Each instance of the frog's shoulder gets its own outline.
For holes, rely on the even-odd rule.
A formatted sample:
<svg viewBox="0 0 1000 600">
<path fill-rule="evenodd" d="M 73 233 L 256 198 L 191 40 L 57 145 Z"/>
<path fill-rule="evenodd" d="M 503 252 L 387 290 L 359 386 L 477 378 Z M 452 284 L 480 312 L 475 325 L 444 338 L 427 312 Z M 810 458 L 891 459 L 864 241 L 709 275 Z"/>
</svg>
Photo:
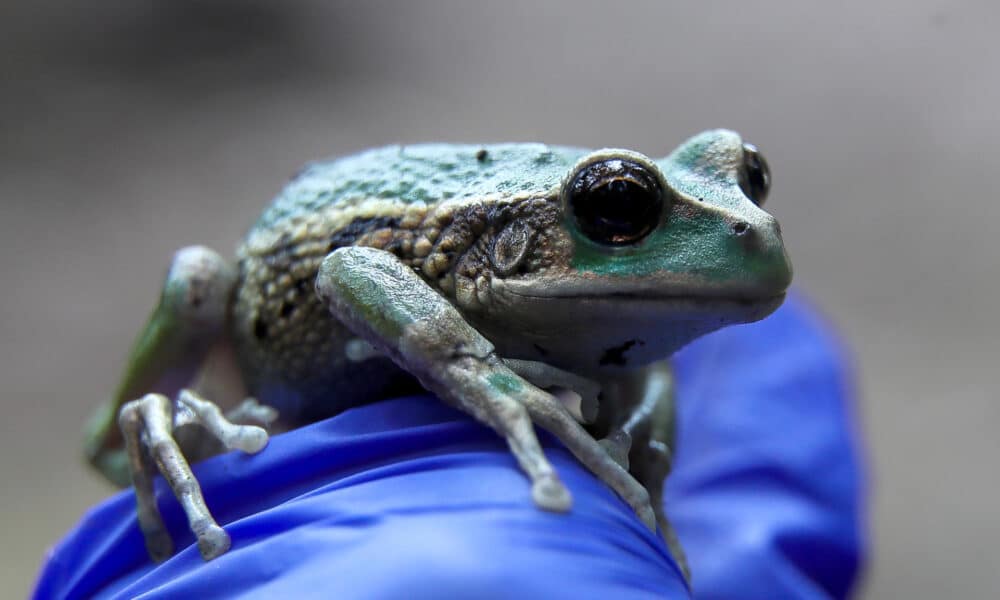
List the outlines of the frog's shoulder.
<svg viewBox="0 0 1000 600">
<path fill-rule="evenodd" d="M 587 151 L 583 149 L 532 143 L 480 144 L 425 144 L 381 147 L 345 157 L 310 164 L 293 179 L 261 216 L 255 228 L 268 228 L 286 220 L 333 209 L 347 209 L 358 204 L 375 202 L 400 205 L 419 203 L 429 205 L 445 201 L 545 193 L 557 188 L 568 169 Z"/>
</svg>

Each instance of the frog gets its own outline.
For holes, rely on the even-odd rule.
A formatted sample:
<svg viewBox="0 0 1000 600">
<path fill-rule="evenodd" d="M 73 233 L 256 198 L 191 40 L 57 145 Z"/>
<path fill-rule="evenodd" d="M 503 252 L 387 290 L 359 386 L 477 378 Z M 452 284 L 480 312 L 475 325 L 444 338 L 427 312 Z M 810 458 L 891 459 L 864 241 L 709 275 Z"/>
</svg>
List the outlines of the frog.
<svg viewBox="0 0 1000 600">
<path fill-rule="evenodd" d="M 154 499 L 153 478 L 162 474 L 182 506 L 202 557 L 208 561 L 228 551 L 232 540 L 210 513 L 190 464 L 226 449 L 254 454 L 264 449 L 272 432 L 292 429 L 367 404 L 423 388 L 499 433 L 526 477 L 532 502 L 544 511 L 570 512 L 573 496 L 546 457 L 534 427 L 546 429 L 598 479 L 609 486 L 647 528 L 660 531 L 685 575 L 689 574 L 681 546 L 664 512 L 663 488 L 675 449 L 675 403 L 669 357 L 684 345 L 722 327 L 761 320 L 779 307 L 791 282 L 792 270 L 777 220 L 762 208 L 771 186 L 770 168 L 760 151 L 732 130 L 718 129 L 696 134 L 660 160 L 626 149 L 598 149 L 523 143 L 396 145 L 311 164 L 292 179 L 251 228 L 231 261 L 203 245 L 183 248 L 172 258 L 158 303 L 134 345 L 119 386 L 90 422 L 86 459 L 112 483 L 134 486 L 138 520 L 151 559 L 162 562 L 175 551 Z M 212 352 L 221 345 L 233 349 L 249 399 L 228 412 L 191 385 Z"/>
</svg>

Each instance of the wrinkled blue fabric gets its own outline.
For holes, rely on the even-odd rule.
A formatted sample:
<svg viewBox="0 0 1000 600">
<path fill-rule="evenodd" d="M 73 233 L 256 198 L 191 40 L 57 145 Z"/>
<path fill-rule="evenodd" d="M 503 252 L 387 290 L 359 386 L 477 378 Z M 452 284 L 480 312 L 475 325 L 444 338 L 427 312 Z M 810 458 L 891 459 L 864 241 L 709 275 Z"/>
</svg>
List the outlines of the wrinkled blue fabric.
<svg viewBox="0 0 1000 600">
<path fill-rule="evenodd" d="M 586 471 L 549 435 L 542 435 L 547 454 L 575 498 L 570 515 L 544 513 L 533 506 L 528 485 L 503 442 L 493 432 L 430 397 L 403 398 L 354 409 L 333 418 L 275 437 L 262 453 L 253 457 L 232 453 L 203 462 L 194 468 L 212 512 L 233 538 L 232 550 L 208 564 L 201 561 L 180 507 L 159 480 L 159 505 L 179 551 L 161 566 L 149 562 L 135 518 L 134 494 L 125 490 L 88 512 L 73 532 L 51 550 L 36 583 L 35 598 L 230 597 L 435 598 L 842 598 L 849 595 L 865 559 L 864 480 L 853 413 L 854 391 L 845 356 L 825 326 L 799 297 L 791 297 L 779 311 L 761 323 L 727 329 L 701 339 L 677 355 L 679 448 L 666 491 L 667 510 L 686 549 L 694 576 L 691 591 L 658 536 L 646 530 L 624 503 Z"/>
</svg>

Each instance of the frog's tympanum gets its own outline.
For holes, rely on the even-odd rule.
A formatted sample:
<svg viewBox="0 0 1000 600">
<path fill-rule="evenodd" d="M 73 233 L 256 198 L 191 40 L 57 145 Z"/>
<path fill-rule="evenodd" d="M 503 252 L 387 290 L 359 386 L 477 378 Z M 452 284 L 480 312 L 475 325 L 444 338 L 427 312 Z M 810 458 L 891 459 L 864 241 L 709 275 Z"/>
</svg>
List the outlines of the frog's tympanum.
<svg viewBox="0 0 1000 600">
<path fill-rule="evenodd" d="M 722 326 L 759 320 L 780 306 L 792 273 L 776 220 L 761 209 L 771 181 L 764 157 L 732 131 L 718 130 L 699 134 L 662 160 L 615 148 L 596 151 L 536 144 L 394 146 L 310 166 L 295 178 L 255 223 L 232 264 L 205 247 L 184 248 L 173 258 L 158 305 L 136 344 L 117 392 L 93 422 L 87 450 L 90 461 L 114 483 L 135 485 L 139 521 L 152 558 L 162 561 L 174 551 L 154 500 L 152 480 L 161 472 L 182 503 L 205 559 L 225 553 L 231 540 L 210 514 L 187 463 L 224 447 L 255 453 L 267 444 L 266 427 L 294 427 L 422 386 L 494 429 L 504 439 L 529 481 L 534 504 L 547 511 L 571 511 L 571 495 L 539 446 L 533 424 L 550 431 L 598 478 L 612 488 L 648 528 L 659 526 L 680 564 L 684 559 L 662 510 L 662 486 L 669 468 L 673 434 L 671 380 L 665 359 L 681 346 Z M 187 387 L 214 346 L 234 348 L 246 387 L 254 397 L 228 413 Z"/>
</svg>

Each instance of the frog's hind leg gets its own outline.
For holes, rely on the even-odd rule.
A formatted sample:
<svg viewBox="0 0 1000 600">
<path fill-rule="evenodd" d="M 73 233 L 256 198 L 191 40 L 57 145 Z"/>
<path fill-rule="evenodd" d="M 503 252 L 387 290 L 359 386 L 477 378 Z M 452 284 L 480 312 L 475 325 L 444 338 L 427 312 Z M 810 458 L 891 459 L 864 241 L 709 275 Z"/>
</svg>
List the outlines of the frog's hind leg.
<svg viewBox="0 0 1000 600">
<path fill-rule="evenodd" d="M 172 543 L 163 525 L 153 492 L 153 478 L 161 472 L 182 504 L 206 560 L 228 549 L 230 540 L 209 513 L 177 438 L 177 428 L 196 423 L 204 427 L 184 448 L 188 451 L 221 445 L 256 453 L 267 443 L 267 432 L 258 427 L 233 425 L 223 417 L 217 406 L 181 388 L 192 379 L 224 330 L 235 277 L 231 266 L 216 253 L 204 247 L 190 247 L 177 252 L 167 276 L 160 301 L 135 345 L 120 387 L 94 424 L 87 450 L 91 463 L 114 482 L 126 485 L 131 481 L 135 486 L 139 520 L 152 558 L 162 561 L 172 553 Z M 240 415 L 267 419 L 267 412 L 247 405 Z M 177 394 L 176 405 L 167 397 Z"/>
<path fill-rule="evenodd" d="M 469 413 L 503 435 L 521 467 L 532 481 L 532 495 L 537 505 L 548 510 L 563 511 L 570 507 L 570 495 L 543 453 L 532 426 L 532 421 L 554 433 L 579 460 L 613 489 L 636 511 L 649 528 L 656 525 L 646 490 L 604 452 L 603 448 L 580 426 L 558 400 L 517 375 L 496 355 L 493 345 L 465 320 L 454 306 L 393 255 L 380 249 L 347 246 L 331 253 L 322 263 L 317 280 L 317 291 L 334 316 L 377 349 L 420 380 L 423 385 L 445 401 Z"/>
<path fill-rule="evenodd" d="M 195 246 L 181 249 L 175 255 L 167 274 L 158 304 L 132 347 L 123 376 L 115 393 L 95 414 L 87 426 L 85 452 L 88 462 L 116 485 L 124 487 L 131 483 L 122 435 L 117 423 L 118 414 L 124 404 L 153 391 L 172 397 L 194 377 L 224 330 L 229 302 L 236 277 L 233 267 L 215 252 L 205 247 Z"/>
</svg>

